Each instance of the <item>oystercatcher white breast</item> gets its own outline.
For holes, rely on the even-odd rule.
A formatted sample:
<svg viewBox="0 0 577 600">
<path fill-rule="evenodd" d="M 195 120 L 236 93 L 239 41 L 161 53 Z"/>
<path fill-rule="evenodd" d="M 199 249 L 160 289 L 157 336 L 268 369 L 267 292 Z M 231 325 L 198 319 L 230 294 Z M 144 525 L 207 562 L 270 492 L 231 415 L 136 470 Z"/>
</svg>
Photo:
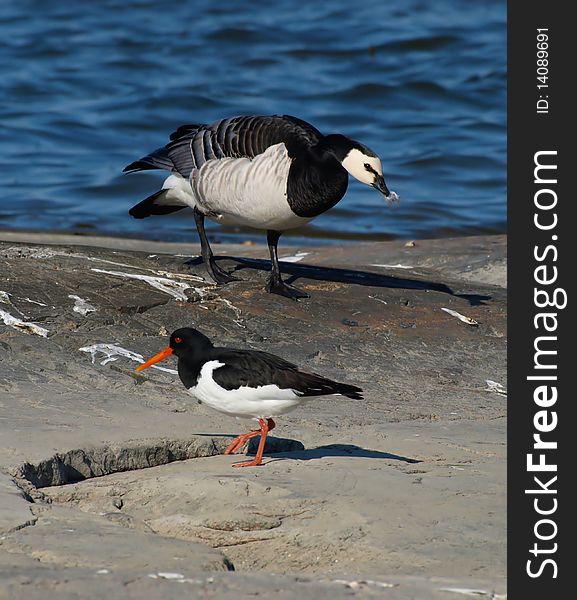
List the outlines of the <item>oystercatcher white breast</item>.
<svg viewBox="0 0 577 600">
<path fill-rule="evenodd" d="M 220 120 L 212 124 L 195 124 L 183 125 L 170 135 L 169 143 L 127 166 L 123 172 L 133 172 L 151 169 L 164 169 L 171 172 L 161 189 L 133 207 L 129 212 L 135 218 L 166 214 L 188 207 L 193 209 L 201 244 L 201 255 L 208 271 L 216 283 L 226 283 L 235 279 L 217 265 L 204 229 L 205 217 L 222 224 L 240 225 L 267 230 L 267 238 L 272 264 L 271 275 L 267 283 L 267 291 L 295 299 L 309 297 L 306 293 L 285 283 L 281 278 L 277 252 L 278 241 L 282 232 L 301 226 L 334 206 L 346 193 L 349 173 L 362 182 L 380 191 L 390 203 L 397 200 L 399 195 L 387 189 L 379 157 L 364 145 L 340 134 L 324 135 L 308 123 L 291 115 L 239 116 Z"/>
<path fill-rule="evenodd" d="M 289 412 L 305 401 L 324 395 L 342 395 L 354 399 L 362 399 L 362 389 L 355 386 L 336 382 L 316 374 L 302 371 L 295 365 L 277 356 L 261 351 L 215 347 L 207 336 L 192 328 L 182 328 L 173 332 L 168 346 L 163 350 L 138 367 L 135 371 L 141 371 L 173 354 L 178 357 L 178 371 L 180 379 L 191 395 L 199 401 L 224 414 L 257 420 L 260 428 L 237 437 L 225 451 L 225 455 L 239 451 L 251 438 L 261 435 L 256 456 L 253 460 L 232 465 L 236 467 L 256 466 L 261 464 L 267 433 L 276 426 L 272 418 Z"/>
</svg>

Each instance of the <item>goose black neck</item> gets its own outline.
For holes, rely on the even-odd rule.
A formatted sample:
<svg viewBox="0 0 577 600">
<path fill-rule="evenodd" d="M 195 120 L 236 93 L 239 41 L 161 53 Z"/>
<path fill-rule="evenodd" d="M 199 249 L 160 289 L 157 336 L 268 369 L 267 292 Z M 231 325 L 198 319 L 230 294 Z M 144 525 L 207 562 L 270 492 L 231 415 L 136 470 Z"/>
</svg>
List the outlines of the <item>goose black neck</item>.
<svg viewBox="0 0 577 600">
<path fill-rule="evenodd" d="M 315 146 L 307 149 L 307 151 L 295 157 L 290 167 L 287 185 L 287 200 L 293 212 L 299 216 L 307 218 L 312 218 L 318 216 L 338 203 L 346 192 L 348 185 L 348 174 L 337 159 L 332 151 L 330 141 L 324 144 L 325 138 Z"/>
<path fill-rule="evenodd" d="M 356 144 L 353 140 L 341 134 L 330 134 L 325 136 L 319 141 L 315 147 L 318 153 L 323 155 L 328 154 L 335 158 L 337 161 L 342 162 L 350 151 Z"/>
</svg>

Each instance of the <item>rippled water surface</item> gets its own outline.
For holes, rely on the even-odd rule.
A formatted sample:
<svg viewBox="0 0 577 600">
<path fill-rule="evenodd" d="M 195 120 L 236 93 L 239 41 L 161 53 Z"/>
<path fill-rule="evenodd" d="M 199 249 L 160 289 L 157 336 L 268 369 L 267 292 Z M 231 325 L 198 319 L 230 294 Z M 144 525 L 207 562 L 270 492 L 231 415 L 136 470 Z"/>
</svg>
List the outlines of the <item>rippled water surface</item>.
<svg viewBox="0 0 577 600">
<path fill-rule="evenodd" d="M 324 133 L 339 132 L 362 141 L 381 156 L 388 185 L 402 197 L 400 206 L 389 208 L 378 193 L 352 180 L 346 197 L 336 207 L 293 235 L 294 242 L 310 236 L 320 240 L 412 238 L 504 231 L 506 215 L 505 177 L 506 7 L 504 0 L 365 1 L 333 0 L 325 2 L 201 0 L 100 0 L 92 2 L 24 0 L 0 2 L 0 228 L 110 233 L 159 239 L 191 240 L 195 234 L 191 211 L 137 221 L 126 214 L 131 205 L 156 190 L 163 174 L 121 175 L 123 166 L 166 142 L 168 134 L 183 122 L 209 122 L 232 114 L 293 114 L 311 122 Z M 259 232 L 210 226 L 216 240 L 263 239 Z"/>
</svg>

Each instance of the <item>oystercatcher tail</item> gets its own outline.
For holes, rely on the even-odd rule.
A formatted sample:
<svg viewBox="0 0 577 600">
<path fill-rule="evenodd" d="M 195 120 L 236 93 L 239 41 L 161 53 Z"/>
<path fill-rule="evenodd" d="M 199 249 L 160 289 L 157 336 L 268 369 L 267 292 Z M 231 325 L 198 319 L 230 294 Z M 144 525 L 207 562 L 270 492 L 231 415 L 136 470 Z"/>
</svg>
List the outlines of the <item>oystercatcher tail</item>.
<svg viewBox="0 0 577 600">
<path fill-rule="evenodd" d="M 272 116 L 241 116 L 223 119 L 211 124 L 195 124 L 183 125 L 170 135 L 171 142 L 127 166 L 124 173 L 153 169 L 164 169 L 171 172 L 161 189 L 131 208 L 129 213 L 137 219 L 170 213 L 189 207 L 193 209 L 200 240 L 202 260 L 215 283 L 223 284 L 236 279 L 217 265 L 204 228 L 205 217 L 222 224 L 246 226 L 266 230 L 272 268 L 266 287 L 267 291 L 295 299 L 309 297 L 306 293 L 285 283 L 281 277 L 277 253 L 278 240 L 284 231 L 299 227 L 336 205 L 346 193 L 349 173 L 359 181 L 376 189 L 390 202 L 398 201 L 398 195 L 387 188 L 380 159 L 374 152 L 364 145 L 340 134 L 324 135 L 309 123 L 292 116 L 276 115 Z"/>
<path fill-rule="evenodd" d="M 141 371 L 173 354 L 178 357 L 178 372 L 180 379 L 191 395 L 199 401 L 218 411 L 235 417 L 250 418 L 258 421 L 260 429 L 238 436 L 225 451 L 225 455 L 237 452 L 252 438 L 260 435 L 260 442 L 254 460 L 232 465 L 237 468 L 261 465 L 267 433 L 276 426 L 272 418 L 290 411 L 306 400 L 325 395 L 342 395 L 354 399 L 363 399 L 361 388 L 351 385 L 336 382 L 316 374 L 301 371 L 297 366 L 275 355 L 260 351 L 235 349 L 214 346 L 208 337 L 193 328 L 181 328 L 172 333 L 169 344 L 166 348 L 139 366 L 135 371 Z"/>
</svg>

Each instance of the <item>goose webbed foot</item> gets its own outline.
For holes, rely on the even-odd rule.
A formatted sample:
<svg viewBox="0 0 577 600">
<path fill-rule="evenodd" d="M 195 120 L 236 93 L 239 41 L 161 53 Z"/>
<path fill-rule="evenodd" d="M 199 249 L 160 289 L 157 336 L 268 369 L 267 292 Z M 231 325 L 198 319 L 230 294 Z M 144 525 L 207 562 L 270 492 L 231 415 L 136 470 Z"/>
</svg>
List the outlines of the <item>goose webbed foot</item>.
<svg viewBox="0 0 577 600">
<path fill-rule="evenodd" d="M 277 247 L 281 232 L 273 230 L 267 230 L 267 240 L 272 264 L 271 274 L 266 285 L 266 290 L 270 293 L 272 293 L 296 300 L 310 297 L 310 295 L 299 289 L 286 283 L 282 279 L 278 259 Z"/>
<path fill-rule="evenodd" d="M 271 276 L 267 281 L 266 288 L 267 292 L 277 294 L 295 300 L 306 298 L 310 298 L 309 294 L 297 288 L 286 283 L 280 279 Z"/>
<path fill-rule="evenodd" d="M 204 225 L 205 215 L 200 212 L 198 208 L 194 208 L 194 212 L 195 220 L 201 244 L 201 253 L 204 264 L 209 274 L 216 284 L 221 285 L 235 281 L 238 281 L 239 279 L 231 275 L 218 266 L 214 258 L 206 233 Z"/>
<path fill-rule="evenodd" d="M 240 280 L 238 278 L 233 276 L 225 271 L 220 267 L 219 267 L 214 258 L 210 257 L 205 263 L 207 269 L 210 275 L 215 282 L 219 285 L 221 285 Z"/>
</svg>

